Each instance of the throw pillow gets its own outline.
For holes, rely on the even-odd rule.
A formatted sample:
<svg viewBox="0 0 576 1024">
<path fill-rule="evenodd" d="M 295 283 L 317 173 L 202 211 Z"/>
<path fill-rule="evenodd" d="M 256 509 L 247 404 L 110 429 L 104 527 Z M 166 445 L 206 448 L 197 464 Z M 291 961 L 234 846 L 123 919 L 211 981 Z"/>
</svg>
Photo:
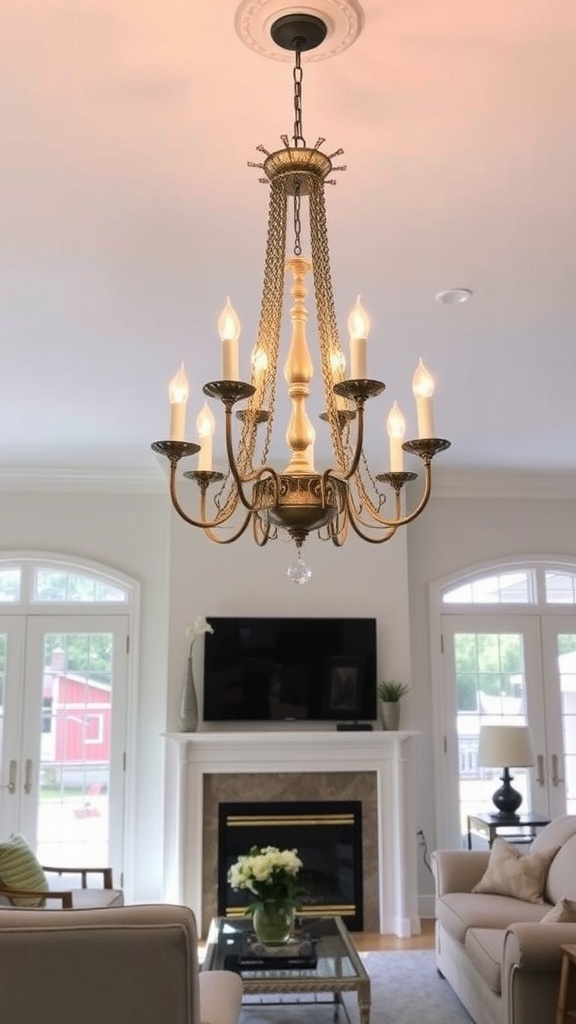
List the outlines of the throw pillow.
<svg viewBox="0 0 576 1024">
<path fill-rule="evenodd" d="M 537 903 L 544 902 L 543 897 L 548 869 L 557 849 L 548 850 L 538 853 L 522 855 L 514 846 L 502 839 L 497 838 L 493 845 L 488 866 L 482 878 L 473 888 L 472 892 L 504 895 L 528 902 Z"/>
<path fill-rule="evenodd" d="M 19 834 L 13 834 L 10 839 L 0 844 L 0 880 L 2 885 L 8 888 L 25 889 L 48 892 L 49 886 L 46 876 L 34 853 L 24 837 Z M 13 905 L 24 907 L 38 907 L 44 905 L 45 900 L 40 897 L 15 896 L 10 898 Z"/>
<path fill-rule="evenodd" d="M 567 898 L 563 898 L 555 904 L 555 905 L 542 919 L 540 923 L 572 923 L 576 922 L 576 901 Z"/>
</svg>

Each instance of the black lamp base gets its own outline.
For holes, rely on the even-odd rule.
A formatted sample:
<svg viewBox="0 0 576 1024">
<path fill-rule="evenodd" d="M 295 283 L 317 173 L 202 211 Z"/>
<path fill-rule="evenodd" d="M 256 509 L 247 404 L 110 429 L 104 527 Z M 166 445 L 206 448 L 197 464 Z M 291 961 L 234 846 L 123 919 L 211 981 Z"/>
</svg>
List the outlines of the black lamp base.
<svg viewBox="0 0 576 1024">
<path fill-rule="evenodd" d="M 503 784 L 493 795 L 492 800 L 499 813 L 504 817 L 512 817 L 516 816 L 518 809 L 521 805 L 523 798 L 521 794 L 511 786 L 512 777 L 510 774 L 509 768 L 505 767 L 501 779 Z"/>
</svg>

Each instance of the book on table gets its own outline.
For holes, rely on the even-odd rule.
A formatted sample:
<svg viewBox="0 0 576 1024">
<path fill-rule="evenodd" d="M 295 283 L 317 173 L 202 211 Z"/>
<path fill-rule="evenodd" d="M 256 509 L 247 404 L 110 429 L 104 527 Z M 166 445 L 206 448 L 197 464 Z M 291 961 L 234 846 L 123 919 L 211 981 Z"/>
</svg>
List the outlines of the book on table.
<svg viewBox="0 0 576 1024">
<path fill-rule="evenodd" d="M 239 951 L 226 957 L 225 967 L 232 970 L 242 971 L 259 970 L 309 969 L 317 967 L 317 958 L 315 944 L 309 935 L 298 936 L 283 945 L 275 946 L 265 945 L 257 940 L 256 934 L 248 933 L 243 935 Z"/>
</svg>

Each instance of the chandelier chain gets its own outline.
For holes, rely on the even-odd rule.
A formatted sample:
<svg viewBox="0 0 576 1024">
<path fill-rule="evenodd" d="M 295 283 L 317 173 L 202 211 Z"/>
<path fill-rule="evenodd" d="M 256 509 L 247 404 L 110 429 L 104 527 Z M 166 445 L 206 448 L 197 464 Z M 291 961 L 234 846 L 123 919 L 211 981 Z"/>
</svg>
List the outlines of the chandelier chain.
<svg viewBox="0 0 576 1024">
<path fill-rule="evenodd" d="M 256 391 L 250 400 L 249 411 L 255 414 L 259 407 L 266 409 L 269 414 L 260 465 L 266 464 L 271 443 L 276 391 L 276 377 L 274 370 L 278 362 L 282 320 L 285 273 L 287 206 L 287 195 L 283 180 L 275 180 L 271 184 L 263 286 L 257 345 L 266 356 L 267 366 L 263 382 L 259 388 L 255 380 Z M 256 439 L 256 416 L 251 416 L 245 426 L 251 425 L 252 433 L 243 432 L 243 439 L 247 446 L 246 465 L 252 463 Z"/>
<path fill-rule="evenodd" d="M 301 51 L 296 45 L 295 56 L 295 64 L 293 70 L 294 94 L 294 131 L 293 140 L 295 149 L 301 146 L 305 149 L 306 143 L 302 133 L 302 94 L 303 72 L 301 61 Z"/>
<path fill-rule="evenodd" d="M 266 355 L 268 370 L 258 388 L 253 368 L 250 379 L 256 390 L 248 405 L 248 415 L 244 418 L 237 449 L 237 465 L 242 476 L 248 474 L 254 467 L 258 424 L 256 413 L 264 407 L 269 413 L 262 453 L 258 459 L 259 465 L 266 465 L 271 442 L 276 390 L 276 379 L 272 369 L 277 363 L 281 330 L 281 321 L 284 290 L 287 198 L 283 182 L 276 181 L 271 184 L 269 208 L 268 226 L 260 318 L 256 346 Z M 231 517 L 239 501 L 238 490 L 229 470 L 213 500 L 223 520 Z"/>
<path fill-rule="evenodd" d="M 331 278 L 323 183 L 313 178 L 310 183 L 309 209 L 311 245 L 314 284 L 317 313 L 317 325 L 321 357 L 322 371 L 328 408 L 327 409 L 331 433 L 332 444 L 338 470 L 344 473 L 346 462 L 346 451 L 342 433 L 339 428 L 335 396 L 332 387 L 334 376 L 332 361 L 333 354 L 342 352 L 341 348 Z"/>
<path fill-rule="evenodd" d="M 301 182 L 297 180 L 294 186 L 293 218 L 294 222 L 294 241 L 293 252 L 296 257 L 302 255 L 301 240 Z"/>
</svg>

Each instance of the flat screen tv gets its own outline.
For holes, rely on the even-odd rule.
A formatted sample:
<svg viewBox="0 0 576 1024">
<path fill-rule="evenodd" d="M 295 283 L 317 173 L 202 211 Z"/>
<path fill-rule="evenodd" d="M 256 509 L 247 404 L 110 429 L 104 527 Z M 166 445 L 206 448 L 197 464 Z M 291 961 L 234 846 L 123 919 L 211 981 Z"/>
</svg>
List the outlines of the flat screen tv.
<svg viewBox="0 0 576 1024">
<path fill-rule="evenodd" d="M 376 718 L 376 620 L 371 618 L 221 618 L 209 616 L 208 620 L 214 631 L 205 635 L 203 698 L 203 717 L 206 722 L 289 721 L 356 721 Z"/>
</svg>

